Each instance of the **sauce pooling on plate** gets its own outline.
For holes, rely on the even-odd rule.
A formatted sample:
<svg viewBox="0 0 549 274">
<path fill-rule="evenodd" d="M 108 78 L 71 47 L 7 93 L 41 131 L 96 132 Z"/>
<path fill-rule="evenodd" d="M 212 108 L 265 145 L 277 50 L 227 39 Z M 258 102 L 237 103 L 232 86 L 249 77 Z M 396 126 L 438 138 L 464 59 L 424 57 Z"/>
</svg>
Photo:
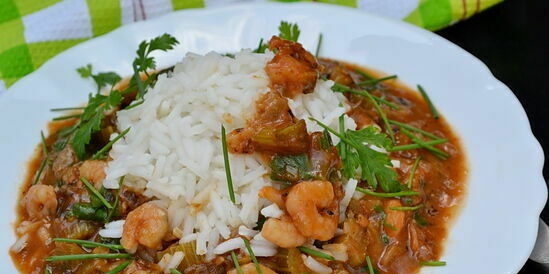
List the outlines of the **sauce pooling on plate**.
<svg viewBox="0 0 549 274">
<path fill-rule="evenodd" d="M 174 206 L 185 202 L 182 197 L 171 198 L 155 192 L 152 186 L 134 174 L 120 176 L 117 187 L 105 185 L 112 163 L 117 160 L 117 153 L 106 154 L 107 150 L 131 145 L 129 132 L 138 131 L 136 123 L 129 129 L 120 127 L 124 113 L 145 109 L 154 95 L 135 105 L 136 92 L 123 92 L 119 103 L 100 120 L 100 129 L 93 131 L 83 153 L 75 149 L 71 137 L 83 116 L 52 122 L 47 136 L 29 167 L 29 175 L 22 188 L 15 229 L 18 239 L 9 253 L 22 273 L 163 273 L 259 273 L 369 273 L 415 273 L 423 266 L 439 266 L 448 227 L 463 199 L 466 175 L 465 156 L 459 140 L 426 97 L 395 82 L 392 76 L 381 77 L 377 72 L 336 60 L 317 59 L 297 43 L 274 36 L 268 44 L 273 53 L 238 53 L 234 56 L 209 55 L 202 58 L 246 69 L 254 64 L 241 61 L 253 59 L 263 65 L 252 78 L 268 80 L 268 84 L 253 96 L 253 109 L 243 123 L 237 124 L 238 118 L 223 112 L 220 117 L 225 125 L 215 137 L 218 161 L 224 163 L 223 187 L 216 188 L 213 182 L 192 198 L 191 214 L 181 217 L 186 208 Z M 198 216 L 208 211 L 210 203 L 221 203 L 239 210 L 252 212 L 252 222 L 242 219 L 225 231 L 211 230 L 206 241 L 199 234 L 208 221 Z M 240 160 L 263 164 L 267 172 L 250 181 L 266 182 L 258 187 L 244 187 L 238 171 Z M 149 92 L 162 93 L 161 87 L 185 68 L 174 68 L 152 76 L 159 81 Z M 319 102 L 334 106 L 334 111 L 324 115 Z M 206 215 L 210 218 L 223 209 L 218 207 Z M 250 85 L 241 84 L 242 99 Z M 170 102 L 165 98 L 162 110 L 169 109 Z M 221 200 L 213 200 L 211 193 L 216 191 Z M 201 125 L 191 130 L 204 131 L 207 126 Z M 244 191 L 255 191 L 255 196 L 245 196 Z M 223 86 L 223 81 L 214 81 L 213 87 Z M 162 150 L 162 143 L 150 150 Z M 217 228 L 225 225 L 216 220 Z M 330 115 L 345 110 L 330 119 Z"/>
</svg>

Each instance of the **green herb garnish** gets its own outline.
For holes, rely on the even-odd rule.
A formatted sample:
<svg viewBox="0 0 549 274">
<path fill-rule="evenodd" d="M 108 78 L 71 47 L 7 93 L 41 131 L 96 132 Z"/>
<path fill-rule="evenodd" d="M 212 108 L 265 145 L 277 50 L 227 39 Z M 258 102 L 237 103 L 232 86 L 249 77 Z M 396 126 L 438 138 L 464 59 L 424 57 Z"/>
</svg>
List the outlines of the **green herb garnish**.
<svg viewBox="0 0 549 274">
<path fill-rule="evenodd" d="M 413 164 L 409 177 L 407 181 L 407 187 L 410 188 L 411 188 L 413 179 L 415 174 L 415 172 L 418 166 L 421 159 L 421 156 L 420 156 L 416 158 Z"/>
<path fill-rule="evenodd" d="M 387 148 L 388 151 L 391 152 L 409 150 L 422 148 L 422 146 L 418 144 L 407 144 L 409 145 L 405 145 L 395 146 L 391 148 Z M 436 145 L 444 143 L 448 142 L 447 141 L 446 139 L 437 139 L 439 140 L 425 141 L 424 140 L 423 145 Z"/>
<path fill-rule="evenodd" d="M 252 52 L 257 53 L 265 53 L 266 49 L 268 48 L 268 44 L 263 43 L 263 38 L 261 38 L 256 49 Z"/>
<path fill-rule="evenodd" d="M 226 132 L 225 128 L 222 124 L 221 127 L 221 132 L 222 146 L 224 162 L 225 169 L 227 182 L 228 186 L 229 196 L 233 204 L 237 203 L 236 202 L 232 179 L 230 166 L 228 152 L 226 137 Z"/>
<path fill-rule="evenodd" d="M 49 154 L 47 149 L 47 145 L 45 137 L 42 131 L 40 132 L 41 136 L 42 158 L 42 160 L 33 181 L 33 185 L 37 184 L 44 169 L 46 165 L 49 161 Z"/>
<path fill-rule="evenodd" d="M 52 240 L 56 242 L 74 243 L 88 248 L 93 247 L 104 247 L 110 249 L 114 251 L 123 250 L 124 248 L 120 245 L 110 244 L 106 244 L 92 241 L 75 239 L 65 238 L 53 238 Z"/>
<path fill-rule="evenodd" d="M 424 205 L 422 204 L 420 204 L 416 206 L 399 206 L 389 207 L 389 209 L 397 211 L 414 211 L 419 209 L 423 207 Z"/>
<path fill-rule="evenodd" d="M 351 88 L 344 85 L 335 82 L 331 89 L 335 92 L 342 92 L 340 93 L 346 92 L 354 94 L 368 98 L 368 96 L 364 93 L 369 93 L 369 91 L 365 90 L 357 90 L 351 89 Z M 370 95 L 373 99 L 394 109 L 399 110 L 400 108 L 399 106 L 383 98 L 375 96 L 370 93 Z"/>
<path fill-rule="evenodd" d="M 423 261 L 425 262 L 420 262 L 420 265 L 425 266 L 446 266 L 446 262 L 444 261 Z"/>
<path fill-rule="evenodd" d="M 114 268 L 105 274 L 115 274 L 119 273 L 125 269 L 130 263 L 131 265 L 131 261 L 125 261 Z"/>
<path fill-rule="evenodd" d="M 429 151 L 430 152 L 438 158 L 444 160 L 448 158 L 449 156 L 447 153 L 428 144 L 424 141 L 415 136 L 415 135 L 408 130 L 404 128 L 401 128 L 401 132 L 410 138 L 413 142 L 417 144 L 421 147 Z"/>
<path fill-rule="evenodd" d="M 427 137 L 437 140 L 441 139 L 443 139 L 431 133 L 416 127 L 414 127 L 410 125 L 393 120 L 389 120 L 389 123 L 393 124 L 411 131 L 414 131 L 422 134 Z"/>
<path fill-rule="evenodd" d="M 51 262 L 56 261 L 62 261 L 79 260 L 100 259 L 120 259 L 131 258 L 131 254 L 121 253 L 108 253 L 106 254 L 80 254 L 62 255 L 52 256 L 45 258 L 45 261 Z"/>
<path fill-rule="evenodd" d="M 243 274 L 242 270 L 241 269 L 236 255 L 234 251 L 231 251 L 231 257 L 233 261 L 235 268 L 238 274 Z"/>
<path fill-rule="evenodd" d="M 421 85 L 417 85 L 417 87 L 422 96 L 428 105 L 429 108 L 434 118 L 437 119 L 439 118 L 439 114 L 426 92 Z"/>
<path fill-rule="evenodd" d="M 323 252 L 313 249 L 303 246 L 299 246 L 298 249 L 302 252 L 316 257 L 321 258 L 328 260 L 334 260 L 336 259 L 332 256 Z"/>
<path fill-rule="evenodd" d="M 414 221 L 419 225 L 423 227 L 427 226 L 430 224 L 418 213 L 420 212 L 415 212 L 414 215 Z"/>
<path fill-rule="evenodd" d="M 318 37 L 316 49 L 315 53 L 315 57 L 318 58 L 322 44 L 323 39 L 323 35 L 321 32 Z"/>
<path fill-rule="evenodd" d="M 181 272 L 174 268 L 173 268 L 169 270 L 171 274 L 183 274 Z"/>
<path fill-rule="evenodd" d="M 249 240 L 243 237 L 242 238 L 242 239 L 244 242 L 247 250 L 250 255 L 251 258 L 255 265 L 258 274 L 263 274 L 263 273 L 256 257 L 251 247 Z"/>
<path fill-rule="evenodd" d="M 369 274 L 375 274 L 374 268 L 372 264 L 371 260 L 369 256 L 366 256 L 366 261 L 368 269 Z"/>
<path fill-rule="evenodd" d="M 371 145 L 381 148 L 389 148 L 392 144 L 385 134 L 381 133 L 376 127 L 370 126 L 357 131 L 347 130 L 342 134 L 337 132 L 313 118 L 310 118 L 326 130 L 340 138 L 340 140 L 346 144 L 344 152 L 338 151 L 343 163 L 343 174 L 348 178 L 357 178 L 359 166 L 361 170 L 360 179 L 366 180 L 371 187 L 376 189 L 379 184 L 385 192 L 396 192 L 401 190 L 401 186 L 397 179 L 396 171 L 392 167 L 391 161 L 387 154 L 374 150 L 368 146 Z"/>
<path fill-rule="evenodd" d="M 271 173 L 271 179 L 280 181 L 291 182 L 295 182 L 301 180 L 305 180 L 313 178 L 311 171 L 311 166 L 307 154 L 289 155 L 280 155 L 276 154 L 270 164 L 272 172 Z"/>
<path fill-rule="evenodd" d="M 102 121 L 105 116 L 105 112 L 113 109 L 119 106 L 122 100 L 122 96 L 120 92 L 114 91 L 108 95 L 96 94 L 95 96 L 89 95 L 88 103 L 84 110 L 80 115 L 80 119 L 74 126 L 74 131 L 72 136 L 70 142 L 75 152 L 79 159 L 84 159 L 86 153 L 85 146 L 90 142 L 92 134 L 100 130 Z"/>
<path fill-rule="evenodd" d="M 93 221 L 104 222 L 108 215 L 106 211 L 103 207 L 98 208 L 88 203 L 76 203 L 71 206 L 70 213 L 73 216 L 81 220 L 89 220 Z"/>
<path fill-rule="evenodd" d="M 148 71 L 156 69 L 156 64 L 155 59 L 149 55 L 155 51 L 167 51 L 172 49 L 179 43 L 176 38 L 166 33 L 147 41 L 143 41 L 138 45 L 137 55 L 132 64 L 132 66 L 134 73 L 130 81 L 130 86 L 136 85 L 138 92 L 136 99 L 141 99 L 146 92 L 147 87 L 153 84 L 153 80 L 149 75 Z M 147 76 L 145 82 L 141 78 L 141 72 Z"/>
<path fill-rule="evenodd" d="M 357 85 L 362 86 L 373 86 L 378 84 L 381 82 L 397 78 L 397 75 L 391 75 L 384 77 L 375 79 L 371 79 L 357 83 Z"/>
<path fill-rule="evenodd" d="M 281 21 L 279 28 L 279 37 L 283 39 L 289 40 L 295 42 L 297 42 L 300 34 L 300 30 L 297 24 L 289 23 L 285 21 Z"/>
<path fill-rule="evenodd" d="M 94 160 L 106 157 L 105 156 L 104 154 L 111 148 L 113 144 L 117 142 L 118 140 L 122 138 L 129 132 L 130 128 L 129 126 L 128 128 L 123 131 L 117 135 L 114 139 L 109 142 L 101 149 L 95 153 L 92 157 L 93 161 Z"/>
<path fill-rule="evenodd" d="M 82 177 L 81 180 L 96 197 L 109 209 L 113 209 L 113 207 L 105 198 L 86 178 Z"/>
<path fill-rule="evenodd" d="M 359 187 L 358 186 L 355 190 L 371 196 L 387 198 L 396 197 L 411 196 L 415 196 L 420 194 L 416 191 L 406 190 L 396 192 L 388 193 L 383 193 L 375 192 L 371 190 Z"/>
<path fill-rule="evenodd" d="M 91 77 L 95 82 L 97 86 L 97 93 L 99 93 L 101 89 L 108 85 L 112 86 L 111 87 L 115 85 L 122 79 L 117 73 L 113 72 L 106 72 L 95 74 L 93 74 L 92 64 L 87 64 L 86 66 L 78 68 L 77 71 L 83 79 L 84 78 L 89 78 Z"/>
</svg>

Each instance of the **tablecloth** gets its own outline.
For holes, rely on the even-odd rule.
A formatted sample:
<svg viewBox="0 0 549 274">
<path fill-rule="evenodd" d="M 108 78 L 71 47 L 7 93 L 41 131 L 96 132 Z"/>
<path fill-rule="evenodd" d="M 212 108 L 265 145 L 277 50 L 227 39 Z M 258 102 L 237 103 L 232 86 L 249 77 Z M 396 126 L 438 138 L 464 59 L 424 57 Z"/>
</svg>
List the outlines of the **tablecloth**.
<svg viewBox="0 0 549 274">
<path fill-rule="evenodd" d="M 44 62 L 70 47 L 94 37 L 104 34 L 122 25 L 155 17 L 177 10 L 192 8 L 208 8 L 229 5 L 236 3 L 266 1 L 264 0 L 0 0 L 0 93 L 21 78 L 40 67 Z M 430 30 L 436 30 L 472 16 L 503 0 L 316 0 L 320 2 L 348 6 L 384 16 L 403 20 Z M 275 0 L 281 2 L 294 2 L 300 0 Z"/>
</svg>

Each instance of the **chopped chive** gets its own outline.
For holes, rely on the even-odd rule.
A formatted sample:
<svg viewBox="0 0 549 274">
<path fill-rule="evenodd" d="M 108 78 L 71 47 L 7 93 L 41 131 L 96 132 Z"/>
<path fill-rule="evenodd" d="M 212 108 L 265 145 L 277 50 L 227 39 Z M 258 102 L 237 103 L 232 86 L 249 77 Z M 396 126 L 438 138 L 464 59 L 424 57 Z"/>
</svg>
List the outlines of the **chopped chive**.
<svg viewBox="0 0 549 274">
<path fill-rule="evenodd" d="M 109 209 L 113 209 L 113 207 L 97 190 L 86 178 L 82 177 L 81 180 L 96 197 Z"/>
<path fill-rule="evenodd" d="M 359 69 L 355 69 L 355 72 L 359 74 L 365 78 L 370 79 L 370 80 L 375 79 L 374 77 L 363 71 Z"/>
<path fill-rule="evenodd" d="M 144 100 L 142 99 L 137 100 L 139 101 L 133 101 L 130 105 L 123 109 L 128 110 L 134 108 L 144 103 Z"/>
<path fill-rule="evenodd" d="M 108 253 L 106 254 L 78 254 L 64 255 L 52 256 L 45 258 L 45 261 L 51 262 L 54 261 L 63 261 L 78 260 L 99 259 L 118 259 L 131 258 L 131 255 L 126 253 Z"/>
<path fill-rule="evenodd" d="M 415 174 L 415 172 L 421 159 L 421 156 L 417 157 L 414 162 L 411 170 L 410 175 L 407 181 L 407 187 L 411 189 L 412 182 Z"/>
<path fill-rule="evenodd" d="M 389 122 L 400 127 L 423 134 L 423 135 L 437 140 L 442 138 L 431 133 L 423 130 L 419 128 L 415 127 L 412 126 L 407 124 L 392 120 L 389 119 Z"/>
<path fill-rule="evenodd" d="M 123 182 L 125 178 L 125 176 L 122 176 L 119 180 L 119 189 L 118 189 L 116 194 L 115 199 L 113 206 L 114 207 L 110 210 L 109 211 L 106 218 L 105 219 L 105 223 L 111 222 L 110 221 L 111 219 L 118 206 L 119 202 L 120 189 L 123 184 Z"/>
<path fill-rule="evenodd" d="M 425 205 L 421 204 L 420 205 L 414 206 L 401 206 L 389 207 L 389 209 L 397 211 L 414 211 L 423 207 Z"/>
<path fill-rule="evenodd" d="M 395 197 L 412 196 L 419 195 L 419 193 L 415 191 L 402 191 L 390 193 L 382 193 L 371 191 L 371 190 L 359 187 L 356 187 L 356 190 L 363 193 L 371 196 L 388 198 L 391 197 Z"/>
<path fill-rule="evenodd" d="M 231 257 L 233 261 L 235 268 L 238 274 L 243 274 L 242 270 L 241 269 L 236 255 L 234 251 L 231 251 Z"/>
<path fill-rule="evenodd" d="M 401 132 L 406 135 L 415 143 L 432 153 L 438 158 L 444 160 L 448 158 L 449 156 L 447 153 L 428 144 L 424 141 L 415 136 L 415 135 L 408 130 L 404 128 L 401 128 Z"/>
<path fill-rule="evenodd" d="M 257 53 L 264 53 L 263 47 L 264 48 L 263 42 L 263 38 L 260 38 L 257 48 L 252 52 Z"/>
<path fill-rule="evenodd" d="M 245 246 L 247 250 L 251 257 L 251 258 L 255 265 L 256 269 L 258 273 L 259 274 L 263 274 L 263 273 L 256 257 L 251 247 L 249 240 L 243 237 L 242 238 L 245 244 Z"/>
<path fill-rule="evenodd" d="M 369 273 L 370 274 L 375 274 L 375 272 L 371 261 L 369 256 L 366 256 L 366 261 Z"/>
<path fill-rule="evenodd" d="M 51 274 L 51 271 L 50 270 L 46 268 L 45 270 L 44 268 L 44 274 Z"/>
<path fill-rule="evenodd" d="M 55 112 L 60 111 L 64 111 L 79 110 L 83 110 L 86 108 L 84 107 L 68 107 L 66 108 L 56 108 L 50 109 L 50 111 Z"/>
<path fill-rule="evenodd" d="M 420 262 L 420 265 L 425 266 L 446 266 L 446 262 L 444 261 L 423 261 L 425 262 Z"/>
<path fill-rule="evenodd" d="M 120 264 L 105 274 L 116 274 L 120 272 L 126 268 L 130 263 L 131 265 L 131 261 L 127 261 Z"/>
<path fill-rule="evenodd" d="M 367 96 L 363 93 L 370 93 L 366 90 L 363 90 L 359 91 L 352 89 L 344 85 L 336 83 L 332 86 L 332 91 L 341 93 L 346 92 L 366 97 Z M 382 103 L 394 109 L 399 110 L 400 108 L 399 106 L 383 98 L 375 96 L 371 94 L 370 94 L 374 99 L 380 103 Z"/>
<path fill-rule="evenodd" d="M 342 116 L 339 116 L 339 132 L 341 135 L 345 135 L 345 134 L 344 115 L 340 115 Z M 345 159 L 346 157 L 346 155 L 345 142 L 341 141 L 343 142 L 339 142 L 340 154 L 341 159 Z"/>
<path fill-rule="evenodd" d="M 386 149 L 390 152 L 400 151 L 416 149 L 422 148 L 422 146 L 418 144 L 407 144 L 409 145 L 404 145 L 396 146 Z M 425 145 L 436 145 L 440 144 L 445 143 L 449 140 L 445 139 L 437 139 L 439 140 L 426 141 L 422 143 Z"/>
<path fill-rule="evenodd" d="M 107 244 L 92 241 L 75 239 L 65 238 L 53 238 L 52 240 L 56 242 L 74 243 L 80 245 L 87 247 L 104 247 L 115 251 L 125 249 L 121 246 L 123 245 Z"/>
<path fill-rule="evenodd" d="M 174 268 L 172 268 L 169 270 L 171 274 L 183 274 L 181 272 Z"/>
<path fill-rule="evenodd" d="M 332 256 L 323 252 L 313 249 L 303 246 L 298 246 L 297 248 L 302 252 L 316 257 L 321 258 L 328 260 L 334 260 L 336 259 Z"/>
<path fill-rule="evenodd" d="M 237 203 L 236 202 L 233 185 L 230 166 L 229 160 L 228 151 L 226 140 L 226 132 L 225 127 L 221 124 L 222 145 L 224 162 L 227 181 L 230 199 L 233 204 Z"/>
<path fill-rule="evenodd" d="M 112 140 L 108 142 L 105 146 L 95 153 L 92 157 L 93 160 L 95 160 L 99 159 L 103 157 L 105 152 L 109 150 L 113 145 L 115 143 L 120 139 L 122 138 L 129 132 L 130 128 L 129 126 L 128 128 L 123 131 L 117 136 Z"/>
<path fill-rule="evenodd" d="M 78 118 L 82 115 L 80 114 L 71 114 L 73 115 L 68 115 L 64 116 L 56 117 L 51 120 L 55 121 L 58 121 L 70 119 L 74 118 Z"/>
<path fill-rule="evenodd" d="M 371 79 L 357 83 L 357 85 L 361 86 L 368 85 L 376 85 L 381 82 L 384 81 L 397 78 L 397 75 L 392 75 L 384 77 L 375 79 Z"/>
<path fill-rule="evenodd" d="M 37 184 L 44 169 L 49 159 L 49 157 L 48 159 L 49 154 L 47 150 L 47 146 L 45 137 L 42 131 L 40 132 L 41 136 L 42 156 L 43 158 L 37 171 L 37 172 L 33 181 L 33 185 Z"/>
<path fill-rule="evenodd" d="M 421 85 L 417 85 L 417 87 L 422 96 L 428 105 L 429 108 L 434 118 L 437 119 L 439 118 L 439 114 L 432 102 L 428 96 L 426 92 Z"/>
<path fill-rule="evenodd" d="M 374 106 L 374 107 L 377 111 L 385 125 L 386 129 L 387 132 L 389 136 L 393 143 L 393 144 L 396 142 L 393 131 L 387 117 L 385 113 L 381 108 L 377 101 L 374 99 L 372 95 L 368 93 L 364 93 L 370 100 Z"/>
<path fill-rule="evenodd" d="M 322 45 L 323 35 L 321 32 L 318 37 L 317 45 L 315 53 L 315 57 L 317 57 L 318 58 L 320 50 Z"/>
</svg>

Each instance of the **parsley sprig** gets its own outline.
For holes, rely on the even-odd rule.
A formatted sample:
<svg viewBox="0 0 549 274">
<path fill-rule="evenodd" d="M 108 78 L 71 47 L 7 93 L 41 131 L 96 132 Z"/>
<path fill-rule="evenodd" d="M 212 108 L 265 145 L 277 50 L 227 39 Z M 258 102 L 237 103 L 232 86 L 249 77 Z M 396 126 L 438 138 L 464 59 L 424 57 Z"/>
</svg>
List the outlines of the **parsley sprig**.
<svg viewBox="0 0 549 274">
<path fill-rule="evenodd" d="M 279 32 L 278 36 L 283 39 L 289 40 L 295 42 L 299 41 L 298 40 L 300 35 L 300 31 L 299 26 L 295 23 L 290 23 L 282 20 L 278 28 Z M 268 47 L 268 44 L 264 43 L 264 39 L 262 38 L 261 38 L 257 47 L 253 52 L 258 53 L 265 53 L 265 51 Z"/>
<path fill-rule="evenodd" d="M 135 85 L 138 90 L 137 99 L 142 98 L 146 92 L 147 86 L 153 85 L 154 78 L 150 76 L 149 71 L 157 68 L 154 57 L 150 56 L 153 51 L 167 51 L 173 49 L 179 42 L 172 36 L 166 33 L 147 41 L 142 41 L 139 45 L 137 52 L 136 50 L 137 55 L 132 64 L 134 73 L 130 81 L 130 86 Z M 146 80 L 141 79 L 142 74 L 146 75 Z"/>
<path fill-rule="evenodd" d="M 300 34 L 300 30 L 297 24 L 295 23 L 290 23 L 285 21 L 281 21 L 279 28 L 279 36 L 280 38 L 292 41 L 297 42 Z"/>
<path fill-rule="evenodd" d="M 79 114 L 70 115 L 70 118 L 79 118 L 78 122 L 66 131 L 71 134 L 68 142 L 73 148 L 78 158 L 82 160 L 86 157 L 86 146 L 90 143 L 92 134 L 100 130 L 102 122 L 106 113 L 120 107 L 123 100 L 123 96 L 137 90 L 136 101 L 129 108 L 143 102 L 142 99 L 148 88 L 154 85 L 157 77 L 151 77 L 149 72 L 156 69 L 156 60 L 150 55 L 156 51 L 167 51 L 172 49 L 179 43 L 175 38 L 168 34 L 164 34 L 147 41 L 141 42 L 136 52 L 137 56 L 132 63 L 133 74 L 127 87 L 123 91 L 113 90 L 113 88 L 122 78 L 117 74 L 113 72 L 107 72 L 94 74 L 91 63 L 85 66 L 77 69 L 78 73 L 84 78 L 92 78 L 95 82 L 97 86 L 97 93 L 89 95 L 87 105 L 83 108 Z M 108 95 L 101 94 L 100 91 L 110 85 L 111 89 Z M 54 110 L 73 109 L 81 109 L 79 108 L 65 108 Z"/>
<path fill-rule="evenodd" d="M 380 186 L 384 192 L 397 192 L 403 189 L 397 178 L 397 173 L 392 167 L 391 161 L 388 155 L 372 148 L 371 146 L 387 149 L 392 147 L 392 142 L 386 134 L 380 132 L 378 128 L 371 126 L 356 131 L 348 129 L 342 133 L 337 132 L 314 118 L 310 118 L 326 130 L 340 138 L 341 142 L 346 146 L 339 146 L 338 151 L 343 162 L 343 175 L 348 178 L 357 178 L 367 181 L 368 185 L 374 189 Z"/>
</svg>

